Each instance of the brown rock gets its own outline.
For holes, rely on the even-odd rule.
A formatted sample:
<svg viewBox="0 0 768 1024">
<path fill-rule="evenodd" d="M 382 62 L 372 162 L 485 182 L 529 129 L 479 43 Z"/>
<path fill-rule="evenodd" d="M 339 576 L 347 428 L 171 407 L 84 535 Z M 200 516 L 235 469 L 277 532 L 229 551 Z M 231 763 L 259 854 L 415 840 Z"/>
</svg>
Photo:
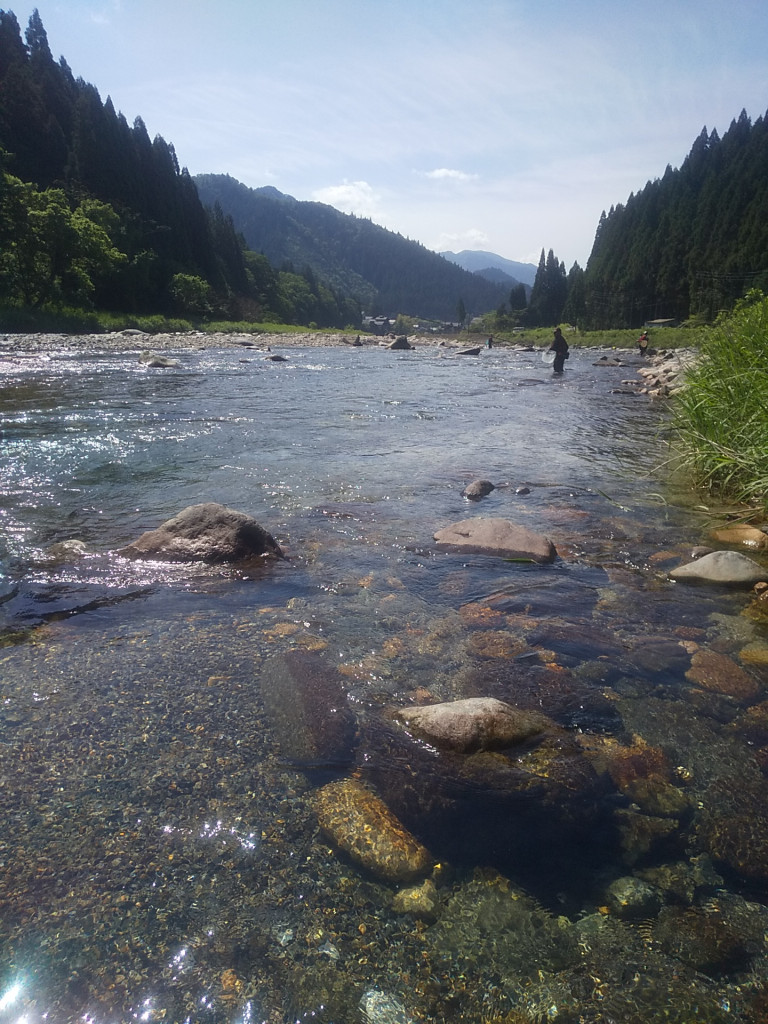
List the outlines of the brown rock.
<svg viewBox="0 0 768 1024">
<path fill-rule="evenodd" d="M 506 558 L 544 563 L 553 563 L 557 553 L 554 545 L 549 538 L 505 519 L 477 517 L 455 523 L 438 531 L 434 535 L 438 548 L 459 553 L 474 553 L 492 555 Z"/>
<path fill-rule="evenodd" d="M 189 506 L 154 530 L 146 532 L 119 552 L 122 556 L 178 562 L 199 561 L 214 563 L 237 561 L 258 557 L 282 557 L 282 552 L 272 536 L 250 516 L 217 503 L 210 502 Z"/>
<path fill-rule="evenodd" d="M 495 485 L 490 481 L 482 479 L 477 479 L 473 481 L 463 490 L 462 495 L 471 500 L 478 500 L 486 496 L 495 489 Z"/>
<path fill-rule="evenodd" d="M 729 868 L 744 878 L 763 883 L 768 882 L 768 818 L 758 813 L 738 813 L 716 818 L 711 822 L 706 837 L 709 853 L 716 862 Z"/>
<path fill-rule="evenodd" d="M 768 547 L 768 536 L 759 529 L 745 524 L 735 524 L 713 530 L 710 535 L 717 542 L 745 547 L 754 550 L 762 550 Z"/>
<path fill-rule="evenodd" d="M 379 877 L 392 882 L 408 882 L 426 874 L 432 866 L 432 859 L 429 853 L 401 823 L 382 801 L 362 784 L 351 778 L 324 785 L 316 794 L 315 803 L 320 828 L 333 843 L 345 852 L 357 863 Z"/>
<path fill-rule="evenodd" d="M 704 689 L 741 700 L 752 700 L 760 690 L 758 683 L 730 658 L 717 652 L 701 648 L 693 654 L 690 668 L 686 673 L 686 678 Z"/>
<path fill-rule="evenodd" d="M 553 723 L 545 715 L 532 711 L 523 711 L 494 698 L 478 697 L 426 706 L 400 709 L 395 715 L 417 736 L 444 749 L 467 753 L 483 750 L 499 750 L 521 743 L 553 727 Z"/>
</svg>

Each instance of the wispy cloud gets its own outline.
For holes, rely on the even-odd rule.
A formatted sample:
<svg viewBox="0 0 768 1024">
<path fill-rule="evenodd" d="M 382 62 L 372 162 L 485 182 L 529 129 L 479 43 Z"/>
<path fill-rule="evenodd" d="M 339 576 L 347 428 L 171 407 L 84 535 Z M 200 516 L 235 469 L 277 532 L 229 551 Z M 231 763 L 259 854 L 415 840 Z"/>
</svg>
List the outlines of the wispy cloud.
<svg viewBox="0 0 768 1024">
<path fill-rule="evenodd" d="M 424 176 L 429 179 L 441 181 L 446 181 L 465 182 L 479 179 L 479 175 L 464 172 L 460 170 L 447 168 L 438 168 L 430 171 L 424 172 Z"/>
<path fill-rule="evenodd" d="M 489 243 L 489 236 L 480 229 L 471 228 L 463 232 L 459 233 L 444 232 L 434 239 L 429 247 L 439 252 L 446 251 L 458 252 L 466 249 L 473 250 L 487 250 Z"/>
<path fill-rule="evenodd" d="M 330 205 L 343 212 L 364 216 L 373 216 L 379 213 L 381 197 L 367 181 L 345 181 L 341 184 L 317 189 L 312 192 L 312 199 Z"/>
</svg>

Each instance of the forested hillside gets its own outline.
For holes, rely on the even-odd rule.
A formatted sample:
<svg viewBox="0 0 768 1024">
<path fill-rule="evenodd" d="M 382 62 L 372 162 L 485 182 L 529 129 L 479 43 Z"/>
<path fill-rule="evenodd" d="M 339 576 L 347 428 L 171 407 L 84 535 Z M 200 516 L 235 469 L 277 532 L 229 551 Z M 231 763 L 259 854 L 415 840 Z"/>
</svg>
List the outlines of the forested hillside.
<svg viewBox="0 0 768 1024">
<path fill-rule="evenodd" d="M 682 166 L 677 171 L 668 166 L 662 178 L 647 184 L 643 190 L 602 216 L 584 276 L 583 325 L 592 328 L 637 326 L 648 319 L 697 317 L 709 321 L 721 310 L 732 308 L 736 300 L 752 287 L 768 291 L 768 119 L 760 116 L 753 125 L 744 110 L 722 137 L 703 129 Z"/>
<path fill-rule="evenodd" d="M 455 320 L 460 300 L 469 315 L 494 309 L 509 296 L 509 284 L 499 284 L 471 274 L 418 243 L 353 215 L 345 214 L 325 204 L 299 201 L 271 187 L 251 189 L 227 175 L 196 175 L 195 180 L 201 197 L 206 206 L 218 203 L 242 233 L 249 248 L 264 254 L 275 267 L 289 264 L 297 268 L 307 266 L 334 285 L 361 298 L 366 312 L 392 314 L 400 312 L 446 320 Z"/>
</svg>

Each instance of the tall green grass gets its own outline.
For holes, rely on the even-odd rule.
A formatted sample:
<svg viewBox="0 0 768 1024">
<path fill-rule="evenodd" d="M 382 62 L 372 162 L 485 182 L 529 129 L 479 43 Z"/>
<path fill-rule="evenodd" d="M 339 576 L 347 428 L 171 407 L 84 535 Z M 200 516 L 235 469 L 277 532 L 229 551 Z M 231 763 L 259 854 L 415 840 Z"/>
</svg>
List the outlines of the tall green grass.
<svg viewBox="0 0 768 1024">
<path fill-rule="evenodd" d="M 751 292 L 732 313 L 719 319 L 714 326 L 699 331 L 700 360 L 687 374 L 685 387 L 675 398 L 675 446 L 684 466 L 690 470 L 695 484 L 721 497 L 768 511 L 768 299 L 761 292 Z"/>
</svg>

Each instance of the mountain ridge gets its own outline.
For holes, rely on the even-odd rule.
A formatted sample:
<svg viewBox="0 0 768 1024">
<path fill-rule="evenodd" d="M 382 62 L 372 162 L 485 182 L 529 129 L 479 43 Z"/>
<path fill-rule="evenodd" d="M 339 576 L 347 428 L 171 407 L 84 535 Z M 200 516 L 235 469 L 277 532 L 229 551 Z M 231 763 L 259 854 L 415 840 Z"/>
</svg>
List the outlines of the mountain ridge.
<svg viewBox="0 0 768 1024">
<path fill-rule="evenodd" d="M 442 251 L 439 255 L 471 272 L 480 274 L 488 270 L 501 271 L 512 279 L 512 283 L 521 283 L 532 286 L 535 280 L 537 265 L 510 260 L 497 254 L 481 250 L 463 250 L 457 253 L 449 251 Z"/>
<path fill-rule="evenodd" d="M 308 269 L 332 287 L 357 297 L 367 314 L 404 314 L 455 322 L 460 305 L 470 317 L 499 307 L 509 296 L 509 286 L 475 275 L 417 242 L 375 224 L 368 219 L 343 213 L 324 203 L 297 200 L 270 186 L 253 189 L 227 174 L 199 174 L 193 179 L 204 206 L 218 207 L 230 218 L 250 249 L 265 256 L 274 267 L 292 266 L 298 273 Z"/>
</svg>

